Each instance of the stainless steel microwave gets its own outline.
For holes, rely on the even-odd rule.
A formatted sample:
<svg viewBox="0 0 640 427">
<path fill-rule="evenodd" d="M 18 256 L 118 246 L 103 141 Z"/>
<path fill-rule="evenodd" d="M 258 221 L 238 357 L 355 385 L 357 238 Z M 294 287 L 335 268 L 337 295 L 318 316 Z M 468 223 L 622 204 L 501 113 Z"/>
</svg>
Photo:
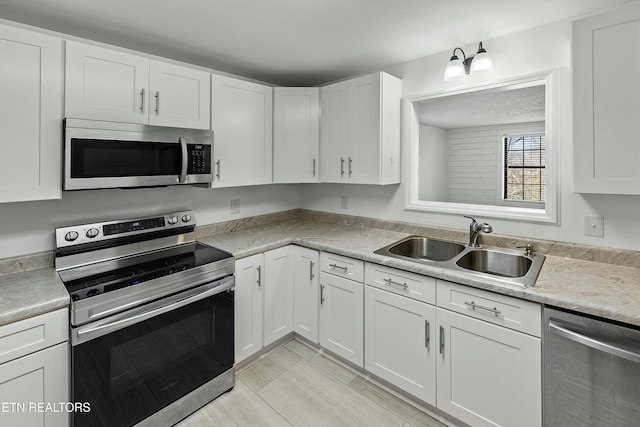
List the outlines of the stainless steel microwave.
<svg viewBox="0 0 640 427">
<path fill-rule="evenodd" d="M 207 130 L 187 129 L 67 118 L 64 122 L 64 167 L 63 190 L 79 190 L 113 188 L 126 188 L 164 186 L 184 184 L 207 184 L 213 181 L 212 165 L 213 131 Z"/>
</svg>

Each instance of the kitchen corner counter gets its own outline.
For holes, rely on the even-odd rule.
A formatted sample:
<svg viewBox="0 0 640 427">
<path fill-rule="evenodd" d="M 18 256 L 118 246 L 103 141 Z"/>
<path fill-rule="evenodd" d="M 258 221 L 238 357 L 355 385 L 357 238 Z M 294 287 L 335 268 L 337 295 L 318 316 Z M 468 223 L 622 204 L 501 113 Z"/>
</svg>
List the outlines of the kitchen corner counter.
<svg viewBox="0 0 640 427">
<path fill-rule="evenodd" d="M 640 326 L 640 268 L 629 267 L 547 255 L 535 287 L 525 288 L 458 272 L 375 254 L 373 252 L 378 249 L 410 235 L 409 233 L 360 226 L 321 222 L 301 218 L 200 237 L 200 241 L 231 252 L 237 258 L 242 258 L 290 244 L 295 244 L 322 251 L 326 251 L 475 287 L 539 303 L 551 305 L 626 323 Z"/>
<path fill-rule="evenodd" d="M 49 312 L 69 305 L 69 296 L 63 284 L 56 273 L 55 269 L 51 266 L 0 275 L 0 326 Z"/>
</svg>

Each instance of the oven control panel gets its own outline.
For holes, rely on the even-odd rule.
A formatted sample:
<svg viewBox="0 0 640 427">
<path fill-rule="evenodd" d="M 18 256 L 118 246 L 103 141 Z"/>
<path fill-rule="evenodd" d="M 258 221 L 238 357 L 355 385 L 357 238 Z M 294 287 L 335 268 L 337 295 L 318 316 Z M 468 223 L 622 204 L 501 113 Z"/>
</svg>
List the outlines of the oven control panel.
<svg viewBox="0 0 640 427">
<path fill-rule="evenodd" d="M 61 248 L 88 243 L 102 241 L 115 238 L 183 227 L 195 227 L 195 217 L 192 211 L 184 211 L 151 217 L 146 217 L 134 219 L 87 224 L 58 228 L 56 230 L 56 248 Z"/>
</svg>

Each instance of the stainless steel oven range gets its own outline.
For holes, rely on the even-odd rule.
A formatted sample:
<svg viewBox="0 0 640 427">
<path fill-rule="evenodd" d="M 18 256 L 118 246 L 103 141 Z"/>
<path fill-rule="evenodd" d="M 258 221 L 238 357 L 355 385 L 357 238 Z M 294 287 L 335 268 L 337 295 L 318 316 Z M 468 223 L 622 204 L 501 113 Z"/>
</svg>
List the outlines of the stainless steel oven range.
<svg viewBox="0 0 640 427">
<path fill-rule="evenodd" d="M 73 413 L 73 426 L 91 426 L 172 425 L 234 386 L 234 259 L 231 254 L 195 240 L 195 218 L 192 212 L 187 211 L 149 217 L 56 228 L 56 269 L 71 297 L 70 313 L 72 392 L 72 401 L 90 405 L 90 411 Z"/>
</svg>

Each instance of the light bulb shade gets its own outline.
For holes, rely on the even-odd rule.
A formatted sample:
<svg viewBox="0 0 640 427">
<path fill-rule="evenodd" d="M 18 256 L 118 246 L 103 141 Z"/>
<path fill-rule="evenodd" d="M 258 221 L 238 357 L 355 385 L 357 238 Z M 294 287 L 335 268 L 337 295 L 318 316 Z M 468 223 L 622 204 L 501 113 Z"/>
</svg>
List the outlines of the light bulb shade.
<svg viewBox="0 0 640 427">
<path fill-rule="evenodd" d="M 465 75 L 465 69 L 464 65 L 462 61 L 456 57 L 452 57 L 452 58 L 447 65 L 445 69 L 444 76 L 444 81 L 450 81 L 458 79 Z"/>
<path fill-rule="evenodd" d="M 491 58 L 487 52 L 482 49 L 472 60 L 470 69 L 470 73 L 474 73 L 480 71 L 489 71 L 493 70 L 493 62 Z"/>
</svg>

